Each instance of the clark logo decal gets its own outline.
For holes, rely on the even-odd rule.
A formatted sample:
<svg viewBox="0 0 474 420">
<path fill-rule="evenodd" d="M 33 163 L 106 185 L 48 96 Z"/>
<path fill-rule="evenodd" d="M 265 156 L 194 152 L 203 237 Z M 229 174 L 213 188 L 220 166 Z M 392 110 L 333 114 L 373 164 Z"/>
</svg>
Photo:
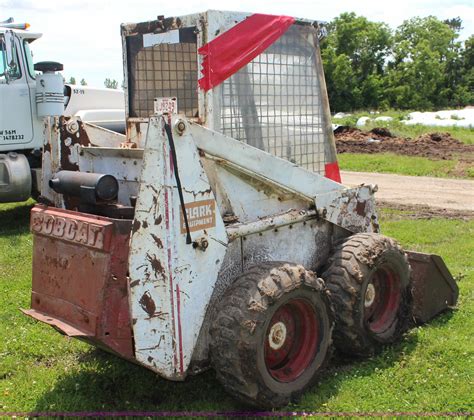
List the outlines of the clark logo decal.
<svg viewBox="0 0 474 420">
<path fill-rule="evenodd" d="M 190 232 L 201 230 L 208 228 L 215 227 L 216 223 L 215 210 L 215 200 L 204 200 L 185 204 L 185 206 Z M 186 228 L 182 212 L 180 212 L 180 219 L 181 233 L 186 233 Z"/>
</svg>

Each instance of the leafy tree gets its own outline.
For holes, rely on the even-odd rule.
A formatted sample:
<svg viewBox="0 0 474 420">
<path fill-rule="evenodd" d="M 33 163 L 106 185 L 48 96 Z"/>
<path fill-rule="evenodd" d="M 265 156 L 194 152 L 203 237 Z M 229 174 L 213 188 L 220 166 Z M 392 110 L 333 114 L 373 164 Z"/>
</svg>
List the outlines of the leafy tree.
<svg viewBox="0 0 474 420">
<path fill-rule="evenodd" d="M 80 85 L 83 86 L 87 86 L 87 83 L 85 79 L 83 77 L 80 82 Z"/>
<path fill-rule="evenodd" d="M 383 79 L 386 60 L 390 51 L 392 40 L 391 32 L 387 25 L 383 23 L 370 22 L 364 17 L 358 16 L 354 13 L 343 13 L 328 25 L 328 35 L 322 46 L 322 56 L 330 101 L 332 108 L 341 111 L 345 111 L 357 108 L 368 107 L 378 107 L 383 100 L 384 95 L 383 88 Z"/>
<path fill-rule="evenodd" d="M 459 69 L 460 73 L 460 78 L 458 87 L 455 93 L 455 100 L 459 105 L 474 104 L 474 35 L 472 35 L 464 42 L 464 48 L 461 53 Z"/>
<path fill-rule="evenodd" d="M 459 63 L 461 44 L 456 40 L 462 23 L 459 17 L 444 23 L 432 15 L 424 18 L 416 17 L 406 21 L 398 27 L 394 35 L 392 58 L 388 66 L 387 79 L 387 94 L 391 105 L 400 108 L 407 108 L 426 109 L 451 105 L 455 105 L 455 99 L 461 76 L 459 69 Z"/>
<path fill-rule="evenodd" d="M 118 87 L 118 82 L 114 79 L 112 79 L 106 78 L 104 82 L 105 87 L 108 88 L 113 89 L 117 89 Z"/>
<path fill-rule="evenodd" d="M 76 84 L 76 80 L 75 77 L 70 77 L 69 82 L 68 80 L 68 84 L 76 85 L 74 84 Z"/>
</svg>

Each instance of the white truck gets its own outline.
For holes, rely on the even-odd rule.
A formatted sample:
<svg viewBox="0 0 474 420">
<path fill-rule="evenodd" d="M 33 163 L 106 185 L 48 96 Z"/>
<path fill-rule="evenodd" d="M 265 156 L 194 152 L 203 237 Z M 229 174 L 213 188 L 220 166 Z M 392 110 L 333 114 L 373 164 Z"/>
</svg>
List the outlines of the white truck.
<svg viewBox="0 0 474 420">
<path fill-rule="evenodd" d="M 124 93 L 120 90 L 64 84 L 62 76 L 54 73 L 63 69 L 61 63 L 45 62 L 34 65 L 30 45 L 43 34 L 28 31 L 29 24 L 15 24 L 11 18 L 0 23 L 0 202 L 14 202 L 26 200 L 38 184 L 41 165 L 41 155 L 44 135 L 43 116 L 50 114 L 49 110 L 43 115 L 38 111 L 39 107 L 48 104 L 61 114 L 71 116 L 80 116 L 82 120 L 110 130 L 123 133 L 125 129 Z M 45 86 L 45 80 L 54 84 L 54 93 L 50 90 L 50 86 Z M 42 72 L 41 76 L 37 78 L 37 72 Z"/>
</svg>

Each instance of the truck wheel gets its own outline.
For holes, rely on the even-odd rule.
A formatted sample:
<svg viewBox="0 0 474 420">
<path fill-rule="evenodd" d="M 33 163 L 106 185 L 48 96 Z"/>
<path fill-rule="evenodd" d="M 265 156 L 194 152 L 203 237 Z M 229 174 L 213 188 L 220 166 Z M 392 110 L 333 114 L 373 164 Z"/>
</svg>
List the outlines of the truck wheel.
<svg viewBox="0 0 474 420">
<path fill-rule="evenodd" d="M 263 408 L 281 407 L 288 404 L 292 399 L 296 398 L 317 379 L 318 374 L 328 359 L 330 352 L 333 317 L 328 294 L 321 279 L 317 278 L 313 272 L 305 270 L 303 266 L 282 262 L 269 262 L 255 266 L 239 277 L 235 281 L 226 292 L 217 309 L 216 315 L 210 330 L 211 338 L 210 347 L 212 364 L 217 373 L 217 377 L 227 391 L 245 403 Z"/>
<path fill-rule="evenodd" d="M 337 246 L 328 262 L 327 268 L 322 276 L 330 292 L 336 315 L 334 341 L 337 348 L 344 353 L 360 355 L 371 355 L 385 344 L 396 342 L 408 328 L 411 316 L 410 268 L 407 257 L 399 245 L 392 239 L 379 234 L 361 233 L 349 237 Z"/>
</svg>

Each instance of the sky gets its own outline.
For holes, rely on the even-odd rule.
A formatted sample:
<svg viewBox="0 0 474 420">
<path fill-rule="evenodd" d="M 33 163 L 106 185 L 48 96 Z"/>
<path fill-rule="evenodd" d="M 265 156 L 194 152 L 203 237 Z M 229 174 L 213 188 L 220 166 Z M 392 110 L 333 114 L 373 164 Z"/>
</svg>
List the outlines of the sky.
<svg viewBox="0 0 474 420">
<path fill-rule="evenodd" d="M 73 75 L 79 83 L 83 77 L 90 86 L 103 87 L 105 78 L 116 79 L 121 85 L 123 78 L 122 53 L 120 33 L 120 24 L 124 22 L 139 22 L 156 19 L 157 15 L 178 16 L 213 9 L 287 15 L 322 21 L 329 21 L 343 12 L 353 12 L 366 17 L 372 21 L 385 22 L 394 29 L 405 20 L 415 16 L 423 17 L 430 15 L 443 19 L 460 16 L 463 21 L 463 28 L 460 39 L 464 40 L 474 33 L 474 0 L 398 0 L 394 1 L 352 0 L 332 0 L 328 1 L 310 0 L 276 0 L 268 1 L 242 0 L 229 0 L 225 2 L 217 0 L 180 0 L 165 2 L 146 0 L 0 0 L 0 21 L 12 17 L 18 22 L 29 22 L 31 31 L 43 33 L 43 37 L 36 41 L 32 46 L 35 61 L 58 61 L 64 64 L 63 73 L 67 81 Z"/>
</svg>

